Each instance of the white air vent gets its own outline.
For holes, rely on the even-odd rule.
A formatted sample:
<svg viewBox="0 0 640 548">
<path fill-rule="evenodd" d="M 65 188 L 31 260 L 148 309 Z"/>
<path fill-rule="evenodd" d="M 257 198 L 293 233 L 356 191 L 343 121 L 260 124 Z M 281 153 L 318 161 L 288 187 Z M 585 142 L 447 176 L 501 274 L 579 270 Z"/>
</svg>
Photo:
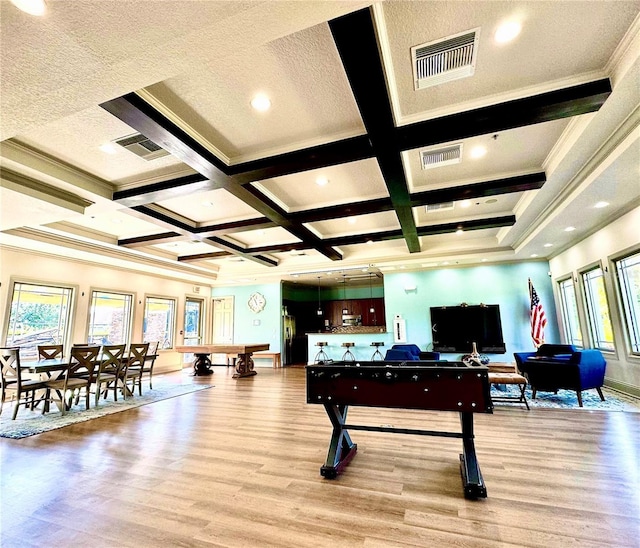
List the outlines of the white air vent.
<svg viewBox="0 0 640 548">
<path fill-rule="evenodd" d="M 452 200 L 451 202 L 447 202 L 432 204 L 427 204 L 425 209 L 427 213 L 431 212 L 444 211 L 449 211 L 454 209 L 454 203 Z"/>
<path fill-rule="evenodd" d="M 435 148 L 425 149 L 420 151 L 421 163 L 423 170 L 460 163 L 462 159 L 462 143 L 458 143 L 458 144 Z"/>
<path fill-rule="evenodd" d="M 422 89 L 473 75 L 475 70 L 477 48 L 480 28 L 477 28 L 463 33 L 411 48 L 414 76 L 415 90 Z"/>
<path fill-rule="evenodd" d="M 161 147 L 141 134 L 135 134 L 119 139 L 114 142 L 147 161 L 152 160 L 168 155 L 169 153 Z"/>
</svg>

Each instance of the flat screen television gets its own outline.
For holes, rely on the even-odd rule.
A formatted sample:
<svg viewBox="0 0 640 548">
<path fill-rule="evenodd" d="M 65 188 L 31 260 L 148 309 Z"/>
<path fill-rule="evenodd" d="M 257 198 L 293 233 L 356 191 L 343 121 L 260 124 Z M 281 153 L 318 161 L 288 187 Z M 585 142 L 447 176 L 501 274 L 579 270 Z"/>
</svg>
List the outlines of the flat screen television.
<svg viewBox="0 0 640 548">
<path fill-rule="evenodd" d="M 471 305 L 469 306 L 462 306 L 430 307 L 432 332 L 433 350 L 437 352 L 471 354 L 473 343 L 474 341 L 479 353 L 507 353 L 503 338 L 499 305 Z"/>
</svg>

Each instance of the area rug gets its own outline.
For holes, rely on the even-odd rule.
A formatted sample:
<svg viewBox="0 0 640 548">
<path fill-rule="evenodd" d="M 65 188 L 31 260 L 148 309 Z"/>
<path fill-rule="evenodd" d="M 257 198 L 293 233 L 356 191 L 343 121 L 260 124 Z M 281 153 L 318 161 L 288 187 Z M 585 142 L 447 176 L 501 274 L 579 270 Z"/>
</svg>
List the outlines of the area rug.
<svg viewBox="0 0 640 548">
<path fill-rule="evenodd" d="M 601 400 L 596 390 L 588 390 L 582 392 L 583 407 L 579 407 L 576 392 L 569 390 L 559 390 L 557 394 L 552 392 L 538 392 L 534 401 L 531 389 L 527 388 L 525 392 L 526 398 L 531 408 L 543 408 L 616 411 L 640 412 L 640 399 L 636 398 L 608 388 L 603 388 L 605 402 Z M 512 385 L 492 385 L 490 394 L 494 397 L 516 397 L 519 393 L 519 389 Z M 526 410 L 525 404 L 514 402 L 494 402 L 494 407 L 508 406 L 520 407 Z"/>
<path fill-rule="evenodd" d="M 107 415 L 135 408 L 151 403 L 214 387 L 213 385 L 189 384 L 165 384 L 146 391 L 140 397 L 139 395 L 115 402 L 111 400 L 101 400 L 99 406 L 85 410 L 83 400 L 63 416 L 57 411 L 43 415 L 38 411 L 20 408 L 16 420 L 11 420 L 13 406 L 11 402 L 6 402 L 0 417 L 0 438 L 20 439 L 81 422 L 87 421 Z M 92 397 L 91 404 L 94 403 Z"/>
</svg>

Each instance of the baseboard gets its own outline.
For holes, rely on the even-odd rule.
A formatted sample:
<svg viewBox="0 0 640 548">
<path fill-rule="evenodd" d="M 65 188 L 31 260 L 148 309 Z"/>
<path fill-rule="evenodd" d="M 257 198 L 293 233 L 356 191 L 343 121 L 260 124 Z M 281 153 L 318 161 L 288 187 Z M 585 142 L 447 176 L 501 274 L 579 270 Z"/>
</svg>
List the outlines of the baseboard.
<svg viewBox="0 0 640 548">
<path fill-rule="evenodd" d="M 621 392 L 628 395 L 638 398 L 640 398 L 640 387 L 617 381 L 610 379 L 605 379 L 604 386 Z"/>
</svg>

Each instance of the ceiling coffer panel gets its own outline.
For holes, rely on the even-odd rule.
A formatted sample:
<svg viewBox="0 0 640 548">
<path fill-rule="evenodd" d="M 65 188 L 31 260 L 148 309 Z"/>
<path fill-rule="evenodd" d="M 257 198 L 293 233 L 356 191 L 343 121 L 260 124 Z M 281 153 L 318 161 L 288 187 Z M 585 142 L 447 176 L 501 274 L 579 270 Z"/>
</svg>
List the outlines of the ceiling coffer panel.
<svg viewBox="0 0 640 548">
<path fill-rule="evenodd" d="M 411 47 L 414 71 L 415 89 L 418 90 L 473 75 L 475 70 L 477 48 L 480 28 L 477 28 L 439 40 L 417 46 Z"/>
</svg>

